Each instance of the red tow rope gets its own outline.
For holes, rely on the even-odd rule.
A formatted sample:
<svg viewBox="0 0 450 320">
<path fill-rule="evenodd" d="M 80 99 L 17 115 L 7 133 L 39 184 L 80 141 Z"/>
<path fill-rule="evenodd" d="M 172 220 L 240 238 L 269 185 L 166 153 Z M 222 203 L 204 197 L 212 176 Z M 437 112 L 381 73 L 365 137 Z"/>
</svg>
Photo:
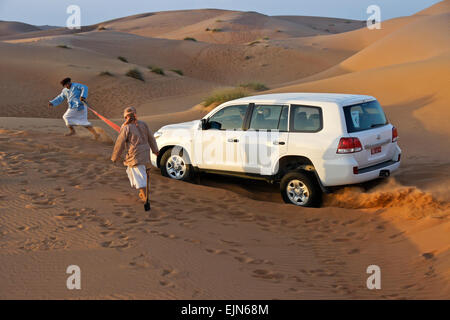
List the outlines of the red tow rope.
<svg viewBox="0 0 450 320">
<path fill-rule="evenodd" d="M 120 132 L 120 127 L 116 124 L 108 119 L 101 115 L 90 107 L 87 103 L 88 102 L 84 102 L 87 106 L 90 111 L 91 111 L 108 125 L 113 129 L 118 132 Z"/>
</svg>

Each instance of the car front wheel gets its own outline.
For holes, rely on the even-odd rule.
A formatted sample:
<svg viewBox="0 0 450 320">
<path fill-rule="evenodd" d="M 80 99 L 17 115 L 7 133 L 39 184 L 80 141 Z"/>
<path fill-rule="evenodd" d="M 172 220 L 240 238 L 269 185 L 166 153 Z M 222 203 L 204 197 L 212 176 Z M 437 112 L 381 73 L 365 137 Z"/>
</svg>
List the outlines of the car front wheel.
<svg viewBox="0 0 450 320">
<path fill-rule="evenodd" d="M 184 149 L 175 147 L 167 150 L 163 155 L 161 159 L 160 166 L 162 175 L 177 180 L 187 181 L 191 179 L 193 170 L 188 157 Z"/>
<path fill-rule="evenodd" d="M 322 197 L 322 193 L 316 181 L 307 174 L 302 172 L 288 172 L 282 179 L 280 183 L 280 189 L 283 200 L 287 203 L 293 204 L 298 206 L 309 207 L 319 207 L 321 203 Z"/>
</svg>

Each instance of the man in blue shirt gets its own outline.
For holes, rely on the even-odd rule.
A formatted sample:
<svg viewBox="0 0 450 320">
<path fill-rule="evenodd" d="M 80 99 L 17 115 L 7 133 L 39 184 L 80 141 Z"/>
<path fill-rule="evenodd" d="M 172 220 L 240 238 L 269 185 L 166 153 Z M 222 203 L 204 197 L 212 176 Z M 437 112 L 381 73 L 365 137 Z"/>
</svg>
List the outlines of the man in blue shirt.
<svg viewBox="0 0 450 320">
<path fill-rule="evenodd" d="M 89 130 L 93 134 L 95 139 L 97 140 L 99 136 L 96 132 L 87 118 L 87 106 L 82 102 L 86 101 L 88 93 L 88 87 L 85 85 L 77 83 L 72 83 L 70 78 L 65 78 L 60 82 L 63 87 L 62 91 L 59 95 L 49 102 L 49 107 L 60 105 L 66 98 L 69 107 L 63 116 L 65 123 L 69 130 L 66 136 L 74 135 L 76 133 L 73 126 L 82 126 Z"/>
</svg>

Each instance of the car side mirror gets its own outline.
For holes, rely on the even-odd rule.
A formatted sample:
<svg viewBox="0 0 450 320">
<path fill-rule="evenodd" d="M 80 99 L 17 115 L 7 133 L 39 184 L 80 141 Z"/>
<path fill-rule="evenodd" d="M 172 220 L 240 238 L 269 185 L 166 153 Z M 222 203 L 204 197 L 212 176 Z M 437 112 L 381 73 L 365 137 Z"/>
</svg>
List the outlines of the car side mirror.
<svg viewBox="0 0 450 320">
<path fill-rule="evenodd" d="M 207 119 L 201 119 L 201 129 L 203 130 L 207 130 Z"/>
</svg>

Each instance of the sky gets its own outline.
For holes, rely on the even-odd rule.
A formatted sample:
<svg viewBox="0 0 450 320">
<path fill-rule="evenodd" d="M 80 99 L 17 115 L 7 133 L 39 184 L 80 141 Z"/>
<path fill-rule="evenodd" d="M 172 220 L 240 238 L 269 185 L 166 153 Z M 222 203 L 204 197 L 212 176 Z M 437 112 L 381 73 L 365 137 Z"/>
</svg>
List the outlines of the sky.
<svg viewBox="0 0 450 320">
<path fill-rule="evenodd" d="M 69 15 L 66 11 L 69 5 L 78 5 L 81 10 L 81 25 L 89 25 L 112 19 L 140 13 L 170 10 L 209 8 L 215 8 L 246 11 L 255 11 L 269 15 L 298 15 L 321 16 L 366 20 L 370 16 L 366 12 L 368 5 L 378 5 L 381 10 L 381 20 L 386 20 L 394 17 L 410 15 L 440 1 L 436 0 L 299 0 L 164 0 L 76 0 L 0 0 L 0 20 L 18 21 L 36 25 L 49 25 L 64 26 Z"/>
</svg>

